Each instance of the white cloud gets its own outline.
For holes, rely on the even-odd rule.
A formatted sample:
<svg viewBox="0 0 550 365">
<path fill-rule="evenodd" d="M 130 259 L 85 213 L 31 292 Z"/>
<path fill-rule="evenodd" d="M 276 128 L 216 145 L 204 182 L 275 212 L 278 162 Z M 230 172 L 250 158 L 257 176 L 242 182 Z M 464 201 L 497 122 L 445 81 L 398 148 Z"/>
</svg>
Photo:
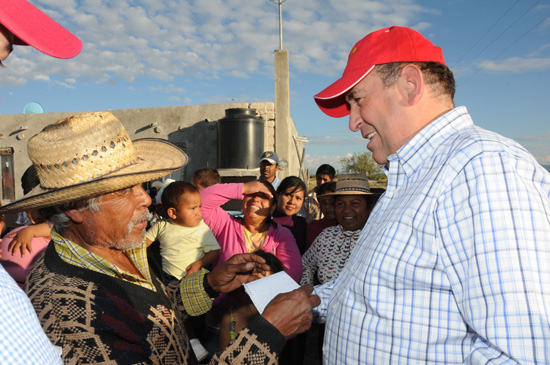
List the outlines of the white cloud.
<svg viewBox="0 0 550 365">
<path fill-rule="evenodd" d="M 168 82 L 179 76 L 214 77 L 218 74 L 247 77 L 251 74 L 273 74 L 273 51 L 279 47 L 278 10 L 276 4 L 265 1 L 252 2 L 243 0 L 175 1 L 168 2 L 148 0 L 122 1 L 94 0 L 36 0 L 37 5 L 84 41 L 83 52 L 73 60 L 52 60 L 28 47 L 18 47 L 9 61 L 19 62 L 28 61 L 27 67 L 14 69 L 16 79 L 0 81 L 4 85 L 19 85 L 30 79 L 59 82 L 57 77 L 101 83 L 123 80 L 131 82 L 145 76 Z M 359 39 L 367 31 L 394 23 L 410 25 L 423 13 L 430 12 L 411 0 L 368 1 L 358 0 L 339 1 L 335 0 L 300 0 L 283 3 L 284 22 L 283 27 L 285 48 L 293 55 L 293 66 L 298 70 L 321 74 L 333 74 L 342 69 L 353 39 Z M 342 41 L 341 34 L 346 34 L 349 41 Z"/>
<path fill-rule="evenodd" d="M 518 73 L 530 71 L 550 70 L 550 58 L 534 57 L 530 58 L 526 57 L 512 57 L 501 61 L 484 61 L 479 64 L 479 67 L 487 71 L 505 73 Z"/>
</svg>

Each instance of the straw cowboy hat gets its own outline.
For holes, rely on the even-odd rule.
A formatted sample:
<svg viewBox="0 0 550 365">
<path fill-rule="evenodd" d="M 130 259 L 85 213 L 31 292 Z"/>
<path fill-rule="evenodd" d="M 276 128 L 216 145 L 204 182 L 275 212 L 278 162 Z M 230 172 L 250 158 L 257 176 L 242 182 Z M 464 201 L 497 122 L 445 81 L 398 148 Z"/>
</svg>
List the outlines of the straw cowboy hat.
<svg viewBox="0 0 550 365">
<path fill-rule="evenodd" d="M 338 176 L 338 180 L 336 183 L 336 188 L 335 192 L 325 195 L 374 195 L 371 191 L 367 176 L 363 174 L 344 174 Z"/>
<path fill-rule="evenodd" d="M 160 139 L 141 139 L 132 142 L 121 122 L 111 112 L 91 112 L 70 117 L 47 126 L 39 133 L 31 138 L 28 143 L 28 154 L 38 174 L 40 184 L 23 198 L 0 208 L 0 214 L 37 209 L 101 195 L 152 180 L 158 179 L 185 166 L 188 161 L 187 155 L 180 149 L 168 142 Z"/>
</svg>

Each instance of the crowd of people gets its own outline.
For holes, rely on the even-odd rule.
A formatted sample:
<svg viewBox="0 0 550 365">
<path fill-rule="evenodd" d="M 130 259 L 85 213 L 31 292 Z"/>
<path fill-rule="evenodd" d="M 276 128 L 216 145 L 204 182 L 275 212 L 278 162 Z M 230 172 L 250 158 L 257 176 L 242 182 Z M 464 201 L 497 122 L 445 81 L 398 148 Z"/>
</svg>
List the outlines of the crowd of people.
<svg viewBox="0 0 550 365">
<path fill-rule="evenodd" d="M 341 78 L 313 97 L 321 110 L 331 117 L 349 117 L 349 130 L 361 132 L 376 162 L 385 166 L 388 183 L 384 194 L 373 194 L 365 175 L 340 175 L 334 184 L 334 170 L 324 165 L 317 170 L 317 186 L 311 190 L 295 175 L 278 180 L 279 156 L 268 150 L 260 158 L 260 177 L 247 183 L 223 184 L 214 168 L 200 169 L 190 182 L 168 181 L 165 177 L 186 166 L 189 156 L 171 143 L 158 139 L 131 140 L 121 122 L 110 112 L 80 113 L 52 124 L 28 140 L 28 154 L 37 178 L 22 198 L 0 208 L 0 214 L 27 212 L 30 226 L 7 236 L 2 255 L 18 254 L 32 258 L 18 274 L 18 283 L 0 266 L 0 358 L 7 363 L 147 363 L 196 364 L 201 362 L 247 364 L 303 363 L 303 345 L 313 321 L 323 345 L 318 346 L 325 364 L 397 363 L 550 364 L 550 175 L 520 144 L 475 126 L 465 106 L 454 106 L 455 82 L 439 48 L 411 28 L 394 26 L 372 32 L 354 44 Z M 71 58 L 83 47 L 77 38 L 25 0 L 3 1 L 0 13 L 0 62 L 9 56 L 14 44 L 29 45 L 54 57 Z M 242 291 L 243 284 L 280 272 L 303 284 L 297 289 L 278 295 L 260 313 Z M 242 213 L 234 216 L 220 207 L 230 199 L 242 199 Z M 47 246 L 38 247 L 33 239 L 46 236 Z"/>
</svg>

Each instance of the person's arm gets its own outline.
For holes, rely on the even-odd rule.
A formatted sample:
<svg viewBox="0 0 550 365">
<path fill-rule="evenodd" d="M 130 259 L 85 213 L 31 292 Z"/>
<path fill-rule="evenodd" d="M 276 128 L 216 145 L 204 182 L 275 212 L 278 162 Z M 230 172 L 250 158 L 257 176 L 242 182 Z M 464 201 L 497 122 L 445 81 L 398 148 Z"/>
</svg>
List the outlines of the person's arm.
<svg viewBox="0 0 550 365">
<path fill-rule="evenodd" d="M 302 274 L 302 262 L 300 253 L 293 235 L 286 227 L 279 225 L 275 231 L 273 239 L 276 246 L 275 251 L 276 257 L 280 260 L 284 267 L 285 272 L 297 282 L 299 282 Z"/>
<path fill-rule="evenodd" d="M 278 295 L 269 303 L 262 315 L 254 318 L 247 327 L 242 330 L 234 341 L 222 352 L 215 355 L 211 363 L 247 363 L 254 364 L 277 363 L 278 354 L 282 351 L 287 339 L 307 330 L 311 326 L 312 309 L 319 305 L 319 297 L 311 294 L 313 287 L 305 286 L 291 292 Z M 193 299 L 199 287 L 201 292 L 212 301 L 220 292 L 227 293 L 233 291 L 245 283 L 256 279 L 251 275 L 253 268 L 262 273 L 270 269 L 261 256 L 250 254 L 239 254 L 234 256 L 209 273 L 204 269 L 183 279 L 180 290 L 182 302 L 188 312 L 198 308 L 196 298 Z M 194 315 L 203 314 L 196 311 Z M 202 281 L 202 286 L 198 285 Z"/>
<path fill-rule="evenodd" d="M 234 183 L 230 184 L 216 184 L 201 190 L 200 191 L 202 202 L 201 210 L 203 215 L 203 219 L 206 224 L 212 231 L 216 235 L 220 232 L 227 223 L 230 218 L 230 214 L 221 208 L 222 205 L 233 199 L 242 199 L 242 188 L 243 184 L 239 183 Z"/>
<path fill-rule="evenodd" d="M 60 355 L 45 334 L 40 324 L 35 311 L 26 294 L 19 288 L 15 282 L 4 269 L 0 266 L 0 285 L 2 288 L 0 292 L 0 323 L 2 363 L 39 364 L 63 364 Z"/>
<path fill-rule="evenodd" d="M 320 299 L 320 305 L 312 309 L 313 317 L 313 321 L 317 323 L 326 323 L 327 314 L 328 310 L 328 305 L 331 294 L 336 282 L 338 279 L 337 277 L 336 279 L 321 285 L 317 285 L 314 289 L 313 294 L 318 296 Z"/>
<path fill-rule="evenodd" d="M 466 358 L 466 363 L 550 363 L 550 284 L 550 202 L 548 196 L 550 189 L 547 175 L 533 169 L 534 161 L 524 161 L 510 157 L 505 153 L 487 153 L 472 159 L 440 198 L 435 217 L 440 234 L 438 251 L 444 264 L 461 316 L 466 323 L 474 341 L 471 352 Z"/>
<path fill-rule="evenodd" d="M 202 268 L 207 266 L 213 263 L 218 257 L 220 253 L 220 249 L 216 249 L 218 250 L 213 250 L 206 253 L 205 254 L 202 258 L 196 261 L 189 265 L 186 269 L 186 275 L 189 275 L 193 273 L 197 272 Z"/>
<path fill-rule="evenodd" d="M 9 250 L 13 256 L 18 251 L 20 251 L 22 257 L 24 257 L 26 252 L 32 253 L 32 242 L 34 238 L 39 237 L 45 237 L 49 236 L 52 228 L 51 223 L 46 222 L 38 224 L 32 225 L 25 228 L 10 236 L 14 238 L 13 239 L 9 246 Z"/>
<path fill-rule="evenodd" d="M 317 259 L 319 245 L 321 244 L 317 238 L 313 243 L 311 247 L 306 251 L 302 257 L 302 276 L 300 282 L 301 285 L 307 284 L 314 285 L 314 276 L 318 269 L 318 257 Z"/>
</svg>

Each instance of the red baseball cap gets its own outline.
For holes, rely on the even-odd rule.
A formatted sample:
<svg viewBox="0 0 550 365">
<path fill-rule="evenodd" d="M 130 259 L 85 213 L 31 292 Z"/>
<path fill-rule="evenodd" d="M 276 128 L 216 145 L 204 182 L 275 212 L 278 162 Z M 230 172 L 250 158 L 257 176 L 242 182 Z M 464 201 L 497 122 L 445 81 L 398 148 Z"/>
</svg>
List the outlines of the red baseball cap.
<svg viewBox="0 0 550 365">
<path fill-rule="evenodd" d="M 77 55 L 82 49 L 82 42 L 75 36 L 29 2 L 25 0 L 0 0 L 0 23 L 15 35 L 14 44 L 21 45 L 29 45 L 48 55 L 59 58 L 71 58 Z"/>
<path fill-rule="evenodd" d="M 313 97 L 316 103 L 323 112 L 332 117 L 343 117 L 349 114 L 345 99 L 346 93 L 369 74 L 375 65 L 396 62 L 436 62 L 445 64 L 441 48 L 434 45 L 415 30 L 405 27 L 393 26 L 372 32 L 356 43 L 349 54 L 348 62 L 341 78 Z"/>
</svg>

